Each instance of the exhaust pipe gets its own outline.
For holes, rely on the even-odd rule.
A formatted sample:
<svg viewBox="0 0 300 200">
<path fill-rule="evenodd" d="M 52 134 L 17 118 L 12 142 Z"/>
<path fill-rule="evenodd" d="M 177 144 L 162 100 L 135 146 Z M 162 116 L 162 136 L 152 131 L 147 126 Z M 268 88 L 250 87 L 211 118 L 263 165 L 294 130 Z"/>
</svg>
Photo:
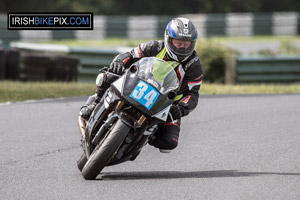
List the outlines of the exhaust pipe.
<svg viewBox="0 0 300 200">
<path fill-rule="evenodd" d="M 85 138 L 85 132 L 86 124 L 85 120 L 80 117 L 82 116 L 78 116 L 78 120 L 79 128 L 83 138 Z"/>
</svg>

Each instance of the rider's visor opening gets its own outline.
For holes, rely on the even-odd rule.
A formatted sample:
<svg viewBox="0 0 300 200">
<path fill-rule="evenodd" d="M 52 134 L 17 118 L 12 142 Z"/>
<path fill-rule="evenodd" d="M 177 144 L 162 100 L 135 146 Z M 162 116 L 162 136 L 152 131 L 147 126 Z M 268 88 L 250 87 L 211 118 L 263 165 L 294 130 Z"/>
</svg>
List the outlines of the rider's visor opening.
<svg viewBox="0 0 300 200">
<path fill-rule="evenodd" d="M 173 38 L 172 40 L 172 44 L 173 44 L 175 48 L 181 48 L 188 49 L 191 45 L 191 41 L 180 40 L 176 39 Z"/>
</svg>

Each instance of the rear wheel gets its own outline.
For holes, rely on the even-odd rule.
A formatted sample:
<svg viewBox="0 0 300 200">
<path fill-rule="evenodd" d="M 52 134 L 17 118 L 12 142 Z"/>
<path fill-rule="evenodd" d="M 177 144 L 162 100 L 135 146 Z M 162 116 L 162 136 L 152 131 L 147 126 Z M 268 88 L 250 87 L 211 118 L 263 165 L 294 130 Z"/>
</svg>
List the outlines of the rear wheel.
<svg viewBox="0 0 300 200">
<path fill-rule="evenodd" d="M 130 127 L 125 124 L 119 119 L 114 126 L 111 131 L 107 133 L 108 135 L 103 139 L 104 141 L 99 144 L 94 150 L 93 152 L 88 159 L 82 170 L 82 174 L 85 179 L 87 180 L 91 180 L 95 179 L 102 170 L 107 164 L 113 156 L 114 154 L 118 149 L 126 137 L 129 131 L 130 131 Z"/>
</svg>

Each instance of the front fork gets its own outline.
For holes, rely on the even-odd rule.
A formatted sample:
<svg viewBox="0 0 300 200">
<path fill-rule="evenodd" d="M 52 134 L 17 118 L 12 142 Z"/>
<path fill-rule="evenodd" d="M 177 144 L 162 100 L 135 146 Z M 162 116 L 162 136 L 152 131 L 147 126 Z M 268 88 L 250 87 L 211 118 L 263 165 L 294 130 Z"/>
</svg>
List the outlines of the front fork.
<svg viewBox="0 0 300 200">
<path fill-rule="evenodd" d="M 80 116 L 78 116 L 78 123 L 82 138 L 82 141 L 85 141 L 86 128 L 86 124 L 87 125 L 85 120 Z M 146 119 L 147 118 L 143 115 L 140 116 L 140 117 L 134 125 L 133 129 L 134 128 L 141 127 L 145 121 Z M 114 111 L 115 110 L 118 114 L 120 112 L 124 104 L 124 102 L 123 101 L 119 101 L 115 107 Z"/>
<path fill-rule="evenodd" d="M 86 120 L 84 120 L 79 114 L 78 119 L 78 123 L 81 134 L 83 141 L 85 138 L 85 134 L 86 124 Z M 125 103 L 121 101 L 120 100 L 116 106 L 115 110 L 118 111 L 121 109 L 124 104 Z"/>
<path fill-rule="evenodd" d="M 85 135 L 86 121 L 80 116 L 78 116 L 78 123 L 79 127 L 82 137 L 83 141 L 85 139 Z"/>
<path fill-rule="evenodd" d="M 96 82 L 97 87 L 96 92 L 98 99 L 101 99 L 106 90 L 110 87 L 111 83 L 118 79 L 120 76 L 116 74 L 112 73 L 109 72 L 108 69 L 104 69 L 99 72 L 103 72 L 98 75 Z M 80 131 L 83 139 L 85 139 L 85 135 L 86 121 L 80 116 L 78 116 L 78 122 Z M 124 105 L 122 104 L 123 105 L 119 105 L 120 109 Z M 91 104 L 91 103 L 92 102 L 88 103 Z"/>
</svg>

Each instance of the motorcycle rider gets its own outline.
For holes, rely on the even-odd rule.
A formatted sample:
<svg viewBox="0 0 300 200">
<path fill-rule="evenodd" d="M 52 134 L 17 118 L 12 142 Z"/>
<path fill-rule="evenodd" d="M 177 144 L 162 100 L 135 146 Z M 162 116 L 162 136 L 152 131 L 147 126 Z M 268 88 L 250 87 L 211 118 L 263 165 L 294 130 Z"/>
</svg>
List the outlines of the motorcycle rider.
<svg viewBox="0 0 300 200">
<path fill-rule="evenodd" d="M 194 24 L 189 20 L 185 18 L 173 18 L 168 24 L 165 30 L 164 41 L 152 41 L 138 45 L 132 51 L 117 55 L 109 67 L 109 71 L 119 75 L 121 75 L 135 62 L 144 57 L 156 57 L 165 60 L 173 67 L 177 74 L 180 83 L 178 94 L 170 110 L 171 118 L 169 117 L 166 123 L 160 123 L 155 133 L 148 143 L 153 146 L 160 149 L 160 151 L 166 153 L 177 147 L 180 129 L 180 125 L 181 117 L 187 116 L 197 105 L 199 96 L 198 90 L 199 91 L 203 76 L 200 61 L 195 51 L 196 42 L 198 34 Z M 83 119 L 88 120 L 94 108 L 110 85 L 115 80 L 107 80 L 97 84 L 96 95 L 90 96 L 85 105 L 81 109 L 79 114 Z"/>
</svg>

